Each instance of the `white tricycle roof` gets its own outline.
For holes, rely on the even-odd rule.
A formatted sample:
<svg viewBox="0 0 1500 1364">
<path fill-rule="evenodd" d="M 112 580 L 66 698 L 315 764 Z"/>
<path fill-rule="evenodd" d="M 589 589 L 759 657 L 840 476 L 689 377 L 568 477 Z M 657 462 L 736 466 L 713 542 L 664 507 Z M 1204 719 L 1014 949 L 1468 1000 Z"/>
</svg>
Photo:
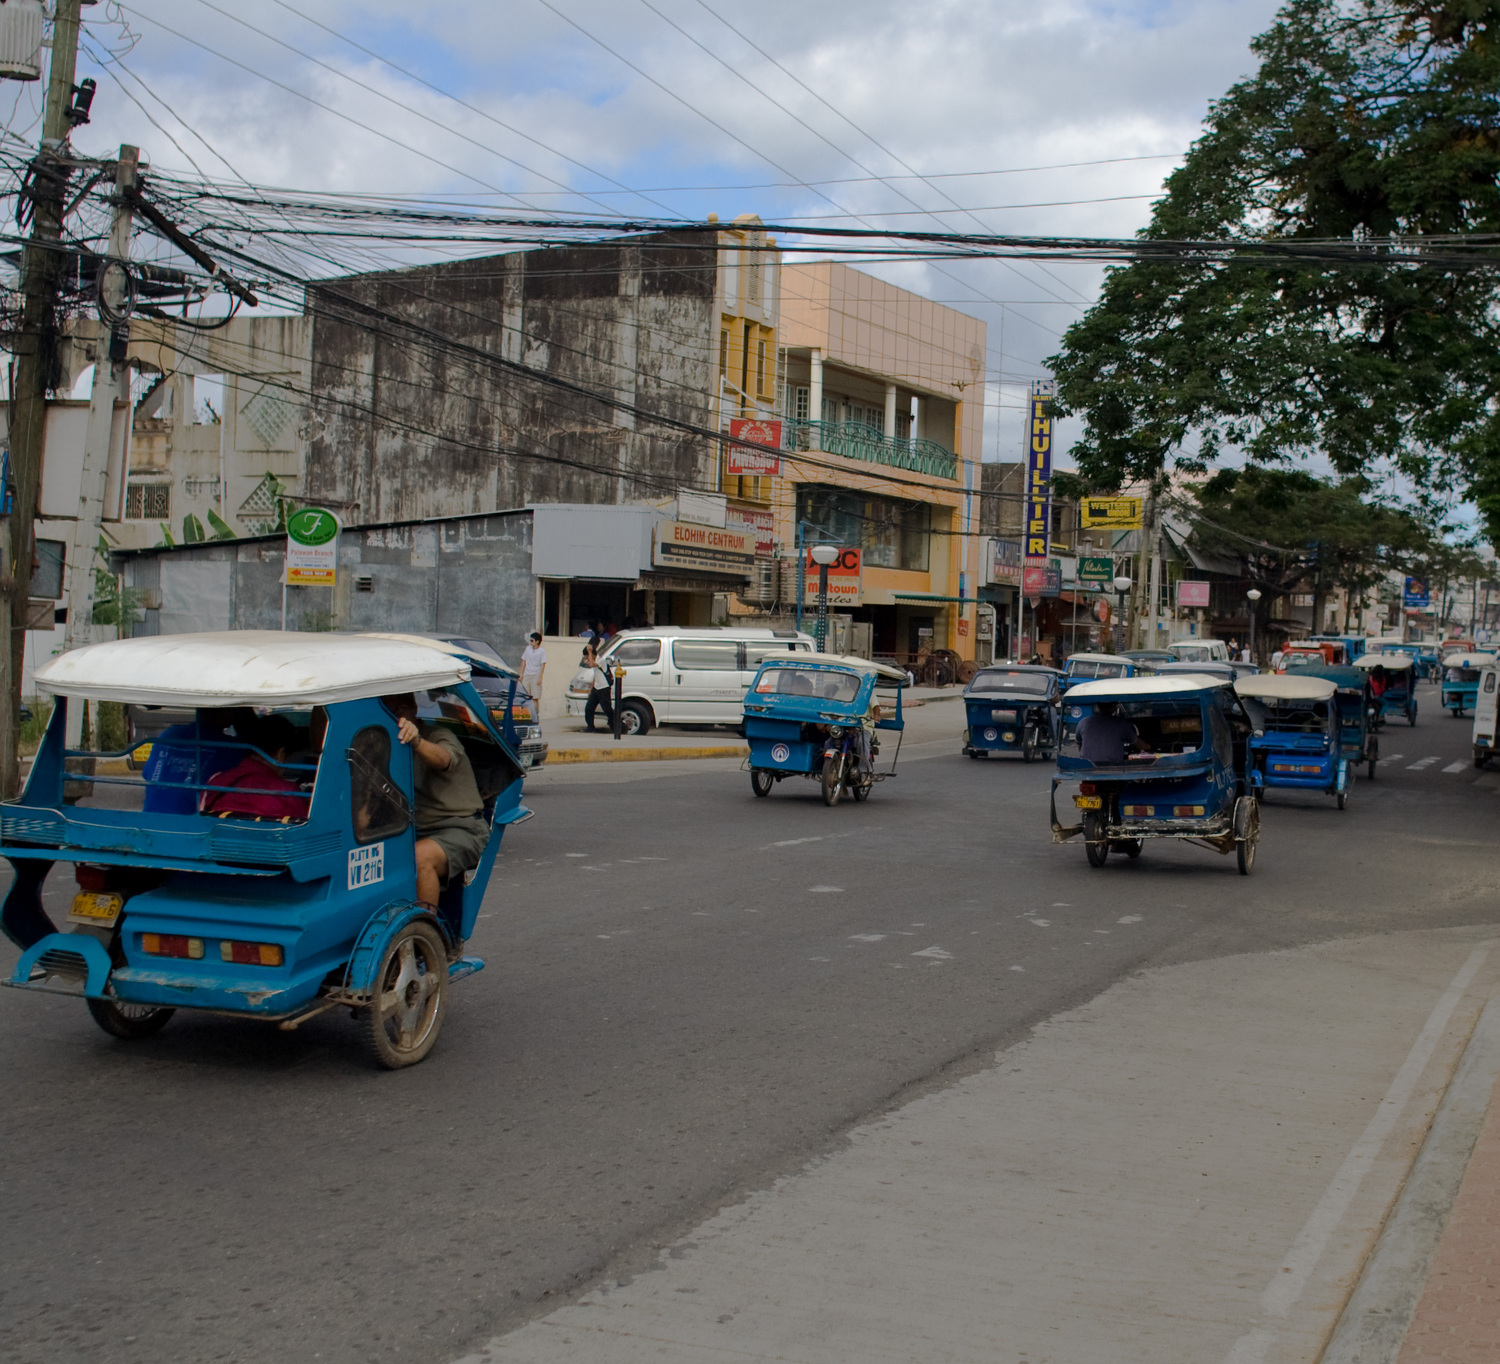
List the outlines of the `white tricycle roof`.
<svg viewBox="0 0 1500 1364">
<path fill-rule="evenodd" d="M 307 633 L 245 630 L 143 637 L 93 644 L 64 653 L 36 670 L 37 686 L 53 694 L 144 705 L 203 707 L 250 705 L 322 704 L 429 689 L 468 680 L 470 666 L 435 642 L 366 634 Z"/>
<path fill-rule="evenodd" d="M 1479 669 L 1497 663 L 1496 655 L 1484 652 L 1467 652 L 1445 655 L 1442 660 L 1443 666 L 1470 669 Z"/>
<path fill-rule="evenodd" d="M 1196 692 L 1229 686 L 1228 680 L 1221 676 L 1188 673 L 1128 678 L 1104 678 L 1076 684 L 1066 692 L 1065 703 L 1070 704 L 1095 698 L 1118 698 L 1160 696 Z"/>
<path fill-rule="evenodd" d="M 1238 679 L 1234 683 L 1235 692 L 1241 696 L 1265 700 L 1316 701 L 1329 699 L 1337 690 L 1337 684 L 1330 679 L 1305 676 L 1295 673 L 1246 676 Z"/>
<path fill-rule="evenodd" d="M 908 684 L 908 676 L 905 671 L 887 664 L 866 659 L 862 657 L 811 652 L 789 652 L 785 654 L 777 653 L 762 659 L 760 667 L 799 667 L 810 663 L 836 665 L 874 675 L 884 680 L 898 682 L 903 685 Z"/>
<path fill-rule="evenodd" d="M 1402 653 L 1398 654 L 1365 654 L 1355 659 L 1353 666 L 1372 671 L 1376 667 L 1381 667 L 1388 671 L 1402 671 L 1415 667 L 1415 661 L 1410 654 Z"/>
</svg>

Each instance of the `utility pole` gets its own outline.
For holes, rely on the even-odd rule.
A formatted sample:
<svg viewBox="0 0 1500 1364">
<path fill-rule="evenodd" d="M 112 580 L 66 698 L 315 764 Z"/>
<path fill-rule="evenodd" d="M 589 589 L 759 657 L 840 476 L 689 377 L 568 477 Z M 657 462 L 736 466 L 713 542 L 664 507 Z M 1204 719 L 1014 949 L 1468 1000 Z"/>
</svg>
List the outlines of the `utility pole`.
<svg viewBox="0 0 1500 1364">
<path fill-rule="evenodd" d="M 100 534 L 108 479 L 116 401 L 130 395 L 127 363 L 129 286 L 128 276 L 133 194 L 138 181 L 139 149 L 121 145 L 116 168 L 111 235 L 106 260 L 99 264 L 100 331 L 94 349 L 95 370 L 76 517 L 68 560 L 68 614 L 63 648 L 72 649 L 91 642 L 95 587 L 93 559 Z M 67 745 L 74 748 L 80 746 L 83 705 L 69 707 Z"/>
<path fill-rule="evenodd" d="M 11 514 L 0 518 L 0 795 L 12 798 L 18 789 L 19 711 L 33 548 L 34 521 L 41 471 L 48 390 L 55 385 L 58 341 L 57 298 L 65 258 L 59 248 L 68 175 L 67 150 L 79 34 L 81 0 L 56 0 L 52 49 L 40 151 L 33 164 L 28 190 L 33 212 L 32 236 L 23 250 L 20 277 L 23 311 L 15 342 L 15 385 L 12 396 L 9 433 L 12 494 Z"/>
<path fill-rule="evenodd" d="M 1150 570 L 1151 558 L 1157 537 L 1156 528 L 1156 493 L 1154 487 L 1148 489 L 1143 510 L 1140 548 L 1132 595 L 1133 612 L 1129 637 L 1134 647 L 1154 647 L 1154 642 L 1144 639 L 1143 622 L 1148 619 L 1154 619 L 1154 607 L 1148 615 L 1147 602 L 1153 585 Z"/>
</svg>

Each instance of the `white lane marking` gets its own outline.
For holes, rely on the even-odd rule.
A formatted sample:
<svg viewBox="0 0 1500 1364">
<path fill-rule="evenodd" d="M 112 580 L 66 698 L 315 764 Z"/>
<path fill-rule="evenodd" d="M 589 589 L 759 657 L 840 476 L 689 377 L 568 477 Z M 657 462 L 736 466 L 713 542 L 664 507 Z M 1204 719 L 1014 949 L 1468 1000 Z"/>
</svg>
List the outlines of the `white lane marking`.
<svg viewBox="0 0 1500 1364">
<path fill-rule="evenodd" d="M 1440 761 L 1440 755 L 1434 755 L 1419 760 L 1415 763 L 1409 765 L 1407 770 L 1418 771 L 1422 770 L 1435 763 Z"/>
<path fill-rule="evenodd" d="M 587 858 L 591 854 L 577 853 L 565 853 L 564 856 L 570 858 Z"/>
<path fill-rule="evenodd" d="M 938 946 L 933 946 L 913 953 L 913 957 L 931 958 L 942 960 L 952 960 L 954 955 Z"/>
<path fill-rule="evenodd" d="M 1120 918 L 1116 921 L 1119 924 L 1134 924 L 1142 921 L 1143 916 L 1139 915 L 1127 915 Z"/>
<path fill-rule="evenodd" d="M 1053 902 L 1051 907 L 1072 907 L 1071 902 Z"/>
<path fill-rule="evenodd" d="M 827 836 L 812 836 L 801 838 L 776 842 L 766 846 L 774 848 L 786 847 L 822 841 Z"/>
<path fill-rule="evenodd" d="M 1025 968 L 1020 965 L 1012 965 L 1009 969 L 1016 972 L 1024 972 Z"/>
<path fill-rule="evenodd" d="M 1468 764 L 1461 761 L 1456 761 L 1449 764 L 1442 769 L 1443 773 L 1452 774 L 1459 773 L 1467 770 Z"/>
<path fill-rule="evenodd" d="M 862 933 L 858 934 L 850 935 L 851 940 L 855 941 L 871 943 L 885 940 L 888 935 L 881 933 Z"/>
<path fill-rule="evenodd" d="M 1030 918 L 1029 922 L 1036 926 L 1045 928 L 1050 926 L 1050 920 L 1039 918 Z"/>
<path fill-rule="evenodd" d="M 845 888 L 831 885 L 816 885 L 809 888 L 809 893 L 843 893 Z"/>
<path fill-rule="evenodd" d="M 1382 761 L 1391 762 L 1399 761 L 1405 756 L 1402 754 L 1388 754 L 1383 757 Z"/>
<path fill-rule="evenodd" d="M 1261 1313 L 1274 1319 L 1285 1319 L 1290 1313 L 1369 1170 L 1412 1095 L 1459 1001 L 1488 954 L 1488 946 L 1475 947 L 1434 1007 L 1416 1041 L 1363 1132 L 1342 1163 L 1261 1297 Z M 1274 1330 L 1262 1325 L 1242 1335 L 1225 1358 L 1225 1364 L 1262 1364 L 1274 1340 Z"/>
</svg>

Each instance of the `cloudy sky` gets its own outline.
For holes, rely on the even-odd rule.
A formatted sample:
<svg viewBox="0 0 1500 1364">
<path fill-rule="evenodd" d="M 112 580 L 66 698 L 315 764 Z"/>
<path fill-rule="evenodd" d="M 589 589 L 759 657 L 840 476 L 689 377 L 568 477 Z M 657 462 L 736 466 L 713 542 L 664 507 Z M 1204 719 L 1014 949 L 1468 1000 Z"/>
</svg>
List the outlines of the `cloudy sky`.
<svg viewBox="0 0 1500 1364">
<path fill-rule="evenodd" d="M 159 167 L 270 186 L 366 193 L 469 196 L 474 203 L 593 214 L 723 216 L 754 212 L 770 220 L 915 225 L 1042 234 L 1123 235 L 1142 225 L 1163 177 L 1196 134 L 1209 101 L 1255 67 L 1247 44 L 1275 15 L 1269 0 L 1054 0 L 1043 7 L 1006 0 L 769 0 L 735 8 L 719 0 L 107 0 L 86 10 L 87 40 L 79 71 L 99 80 L 93 122 L 74 137 L 79 150 L 99 155 L 132 141 Z M 871 266 L 905 286 L 983 317 L 989 329 L 987 458 L 1020 450 L 1019 393 L 1098 286 L 1090 266 L 979 263 Z M 35 139 L 40 88 L 10 86 L 0 109 L 12 134 Z"/>
</svg>

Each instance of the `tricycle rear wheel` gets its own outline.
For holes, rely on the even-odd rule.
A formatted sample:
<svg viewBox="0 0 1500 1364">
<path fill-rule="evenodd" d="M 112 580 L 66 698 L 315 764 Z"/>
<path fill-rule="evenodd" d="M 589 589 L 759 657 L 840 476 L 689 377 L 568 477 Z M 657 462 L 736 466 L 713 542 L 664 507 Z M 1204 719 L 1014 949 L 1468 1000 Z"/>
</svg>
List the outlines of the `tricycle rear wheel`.
<svg viewBox="0 0 1500 1364">
<path fill-rule="evenodd" d="M 1233 824 L 1236 846 L 1238 868 L 1241 875 L 1249 875 L 1254 864 L 1259 836 L 1259 819 L 1258 804 L 1254 796 L 1243 796 L 1238 799 L 1234 812 Z"/>
<path fill-rule="evenodd" d="M 764 798 L 769 795 L 774 784 L 774 777 L 771 772 L 761 769 L 752 769 L 751 774 L 752 788 L 755 796 Z"/>
<path fill-rule="evenodd" d="M 1097 868 L 1105 866 L 1109 853 L 1109 842 L 1104 838 L 1105 826 L 1102 812 L 1086 812 L 1083 821 L 1083 831 L 1087 857 L 1090 865 Z"/>
<path fill-rule="evenodd" d="M 110 1035 L 123 1040 L 140 1040 L 157 1035 L 175 1013 L 176 1009 L 126 1003 L 107 998 L 101 999 L 88 998 L 86 1002 L 89 1012 L 98 1026 Z"/>
<path fill-rule="evenodd" d="M 435 1045 L 446 1011 L 448 980 L 447 948 L 436 926 L 418 919 L 404 927 L 386 951 L 376 976 L 374 995 L 369 1005 L 360 1010 L 360 1025 L 368 1051 L 378 1064 L 387 1069 L 403 1068 L 423 1060 Z"/>
<path fill-rule="evenodd" d="M 839 797 L 844 794 L 844 754 L 836 753 L 832 758 L 823 758 L 823 805 L 833 806 L 839 804 Z"/>
</svg>

